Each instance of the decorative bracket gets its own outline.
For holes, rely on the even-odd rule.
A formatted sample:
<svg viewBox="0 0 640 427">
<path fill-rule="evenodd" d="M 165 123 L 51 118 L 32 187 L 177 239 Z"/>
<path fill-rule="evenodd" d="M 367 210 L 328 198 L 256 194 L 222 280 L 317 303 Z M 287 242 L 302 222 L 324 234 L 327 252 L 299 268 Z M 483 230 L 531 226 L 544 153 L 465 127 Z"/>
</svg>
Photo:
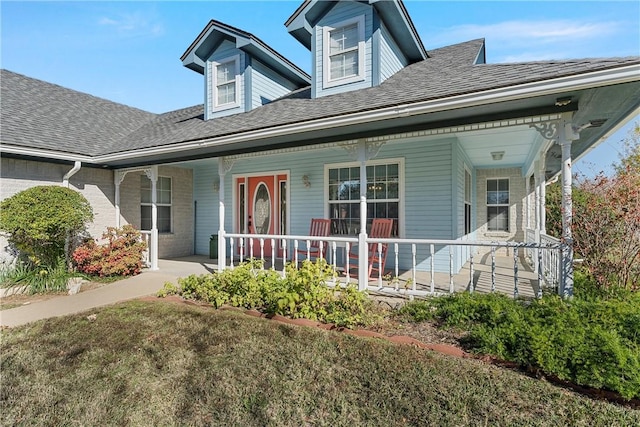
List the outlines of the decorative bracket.
<svg viewBox="0 0 640 427">
<path fill-rule="evenodd" d="M 548 122 L 544 122 L 532 124 L 529 125 L 530 127 L 535 129 L 540 133 L 542 137 L 548 140 L 557 140 L 559 135 L 560 123 L 559 121 L 550 121 Z"/>
<path fill-rule="evenodd" d="M 221 157 L 220 159 L 219 157 L 218 167 L 218 171 L 219 175 L 223 176 L 227 174 L 232 168 L 235 162 L 235 158 L 225 157 Z"/>
<path fill-rule="evenodd" d="M 356 141 L 350 141 L 338 144 L 339 146 L 348 152 L 350 158 L 355 161 L 360 161 L 362 160 L 359 155 L 360 153 L 360 149 L 364 147 L 364 160 L 366 161 L 370 160 L 374 158 L 378 155 L 380 149 L 387 141 L 383 140 L 371 142 L 367 142 L 363 140 Z"/>
<path fill-rule="evenodd" d="M 378 141 L 372 142 L 367 142 L 366 145 L 366 160 L 369 160 L 375 158 L 378 154 L 383 145 L 388 141 L 382 140 Z"/>
<path fill-rule="evenodd" d="M 347 152 L 349 157 L 354 161 L 358 160 L 358 153 L 359 145 L 358 141 L 347 141 L 349 142 L 339 143 L 339 147 L 343 148 Z"/>
<path fill-rule="evenodd" d="M 151 182 L 157 181 L 158 174 L 157 173 L 157 166 L 152 166 L 152 167 L 144 169 L 143 171 L 150 181 L 153 181 Z"/>
<path fill-rule="evenodd" d="M 120 185 L 122 183 L 128 172 L 129 171 L 115 171 L 114 176 L 114 182 L 116 186 Z"/>
</svg>

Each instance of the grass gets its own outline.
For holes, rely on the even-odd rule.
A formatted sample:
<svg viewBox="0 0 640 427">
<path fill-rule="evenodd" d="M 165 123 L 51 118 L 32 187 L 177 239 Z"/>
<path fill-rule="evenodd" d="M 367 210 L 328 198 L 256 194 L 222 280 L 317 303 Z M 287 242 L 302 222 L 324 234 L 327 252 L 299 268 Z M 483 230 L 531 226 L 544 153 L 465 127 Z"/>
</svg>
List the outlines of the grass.
<svg viewBox="0 0 640 427">
<path fill-rule="evenodd" d="M 165 302 L 133 301 L 78 315 L 37 322 L 22 327 L 2 331 L 0 425 L 136 425 L 357 426 L 436 425 L 440 426 L 489 425 L 578 425 L 590 426 L 640 425 L 640 412 L 587 398 L 518 373 L 471 360 L 453 358 L 423 350 L 338 333 L 279 324 L 233 312 Z M 96 314 L 93 322 L 87 317 Z"/>
</svg>

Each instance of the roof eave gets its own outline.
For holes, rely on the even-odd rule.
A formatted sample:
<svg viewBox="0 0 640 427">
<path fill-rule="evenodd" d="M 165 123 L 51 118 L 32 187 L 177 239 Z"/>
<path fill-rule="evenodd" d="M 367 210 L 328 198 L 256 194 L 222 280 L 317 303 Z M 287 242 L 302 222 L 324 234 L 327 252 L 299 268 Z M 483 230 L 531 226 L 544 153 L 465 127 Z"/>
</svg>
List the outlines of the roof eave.
<svg viewBox="0 0 640 427">
<path fill-rule="evenodd" d="M 204 74 L 206 60 L 212 48 L 217 45 L 217 38 L 226 38 L 235 40 L 236 47 L 249 53 L 272 67 L 277 71 L 300 86 L 311 84 L 311 77 L 305 72 L 253 35 L 215 20 L 211 20 L 180 58 L 184 66 L 199 73 Z M 199 52 L 202 47 L 210 46 L 203 52 Z"/>
<path fill-rule="evenodd" d="M 571 91 L 640 81 L 640 63 L 627 66 L 536 82 L 437 99 L 392 106 L 369 111 L 364 111 L 272 127 L 261 129 L 168 145 L 98 156 L 93 160 L 99 163 L 107 163 L 156 155 L 174 153 L 191 149 L 217 145 L 228 145 L 253 140 L 274 138 L 280 135 L 309 132 L 317 130 L 335 128 L 403 117 L 422 115 L 431 113 L 472 107 L 555 94 L 561 91 Z"/>
</svg>

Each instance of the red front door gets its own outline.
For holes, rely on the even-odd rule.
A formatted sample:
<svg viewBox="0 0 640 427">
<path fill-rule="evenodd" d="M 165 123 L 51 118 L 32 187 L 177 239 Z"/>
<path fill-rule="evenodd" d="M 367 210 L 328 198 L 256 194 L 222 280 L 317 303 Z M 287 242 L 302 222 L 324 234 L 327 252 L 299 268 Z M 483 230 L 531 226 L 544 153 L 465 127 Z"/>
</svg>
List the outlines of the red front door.
<svg viewBox="0 0 640 427">
<path fill-rule="evenodd" d="M 286 182 L 286 176 L 280 175 L 265 175 L 242 178 L 238 178 L 236 182 L 238 194 L 238 228 L 241 233 L 256 234 L 281 234 L 281 226 L 283 209 L 282 202 L 283 198 L 282 191 L 282 181 Z M 272 246 L 271 239 L 264 239 L 264 257 L 272 257 Z M 259 258 L 261 254 L 260 239 L 253 239 L 253 257 Z M 251 256 L 250 242 L 245 242 L 244 255 Z"/>
</svg>

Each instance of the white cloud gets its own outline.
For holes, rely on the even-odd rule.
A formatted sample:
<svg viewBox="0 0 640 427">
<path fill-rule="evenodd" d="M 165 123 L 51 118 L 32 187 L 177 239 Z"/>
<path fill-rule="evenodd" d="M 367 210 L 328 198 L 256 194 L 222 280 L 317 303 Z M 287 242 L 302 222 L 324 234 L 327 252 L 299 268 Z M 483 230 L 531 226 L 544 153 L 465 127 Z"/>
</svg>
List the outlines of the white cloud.
<svg viewBox="0 0 640 427">
<path fill-rule="evenodd" d="M 617 32 L 621 25 L 617 22 L 592 22 L 572 20 L 534 20 L 530 21 L 520 20 L 512 20 L 492 24 L 482 25 L 469 24 L 451 27 L 443 31 L 433 40 L 434 42 L 449 43 L 453 40 L 457 42 L 478 38 L 484 38 L 491 40 L 493 44 L 502 44 L 511 46 L 520 45 L 546 45 L 554 43 L 573 43 L 611 35 Z"/>
<path fill-rule="evenodd" d="M 129 36 L 158 36 L 164 33 L 164 29 L 162 23 L 152 21 L 145 15 L 141 13 L 133 13 L 131 14 L 124 14 L 116 18 L 108 17 L 102 17 L 98 20 L 98 24 L 102 26 L 110 27 L 117 31 L 120 35 Z"/>
</svg>

